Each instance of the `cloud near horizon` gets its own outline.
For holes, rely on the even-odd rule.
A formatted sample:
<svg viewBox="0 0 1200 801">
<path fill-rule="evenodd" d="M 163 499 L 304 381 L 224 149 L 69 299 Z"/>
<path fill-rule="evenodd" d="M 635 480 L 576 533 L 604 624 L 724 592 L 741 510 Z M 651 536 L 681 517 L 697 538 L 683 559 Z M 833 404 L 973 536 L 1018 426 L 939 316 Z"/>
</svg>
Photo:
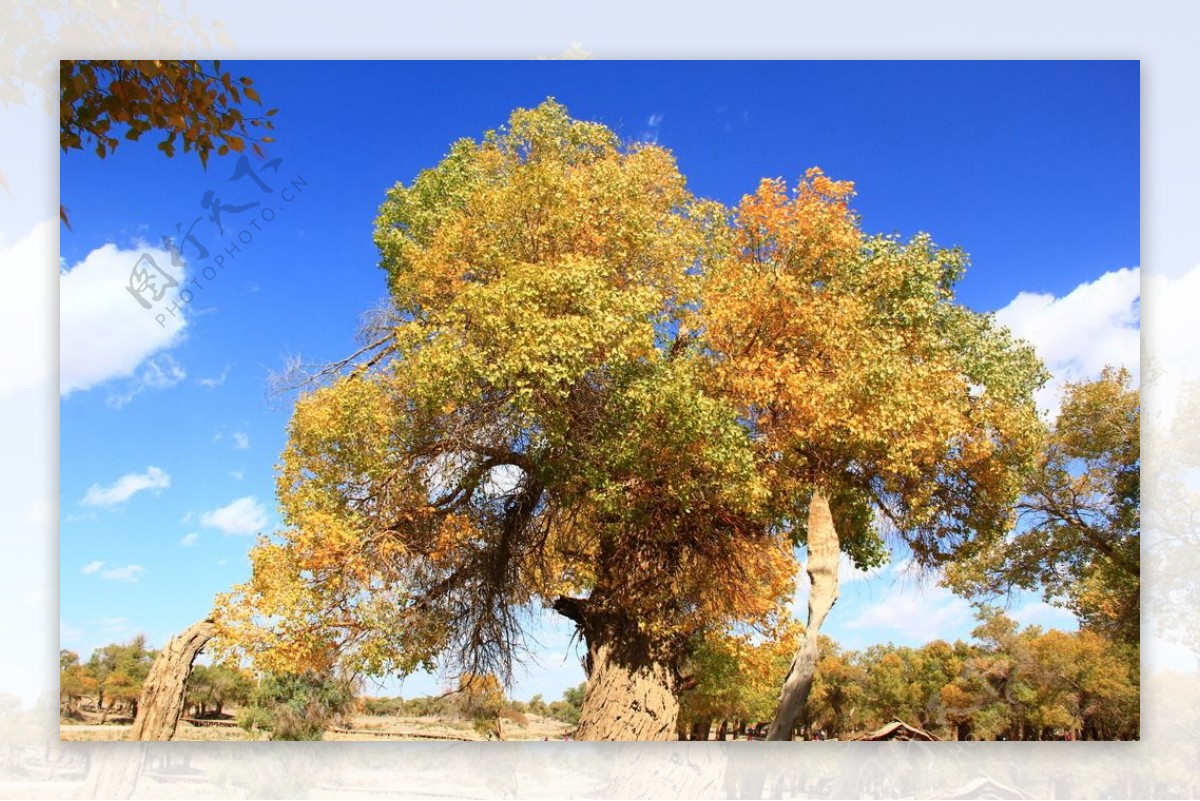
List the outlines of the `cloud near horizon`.
<svg viewBox="0 0 1200 801">
<path fill-rule="evenodd" d="M 1065 384 L 1094 379 L 1106 365 L 1127 367 L 1138 381 L 1140 373 L 1140 268 L 1125 268 L 1105 273 L 1094 281 L 1081 284 L 1061 298 L 1047 293 L 1021 292 L 1007 305 L 995 313 L 997 322 L 1034 346 L 1052 376 L 1037 398 L 1039 410 L 1055 417 L 1061 401 L 1060 394 Z"/>
<path fill-rule="evenodd" d="M 841 625 L 848 630 L 874 630 L 883 634 L 879 641 L 886 639 L 902 645 L 920 645 L 938 639 L 954 639 L 955 633 L 972 620 L 973 612 L 968 601 L 939 586 L 929 583 L 901 582 L 877 603 L 866 605 L 851 619 Z"/>
</svg>

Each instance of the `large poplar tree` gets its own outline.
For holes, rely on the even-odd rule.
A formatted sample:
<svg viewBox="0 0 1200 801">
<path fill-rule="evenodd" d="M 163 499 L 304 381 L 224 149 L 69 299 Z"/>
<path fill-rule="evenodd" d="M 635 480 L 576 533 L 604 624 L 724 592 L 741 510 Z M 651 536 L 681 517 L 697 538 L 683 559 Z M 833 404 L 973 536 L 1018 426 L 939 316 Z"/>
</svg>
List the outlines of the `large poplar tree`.
<svg viewBox="0 0 1200 801">
<path fill-rule="evenodd" d="M 436 663 L 460 673 L 509 675 L 528 624 L 544 607 L 574 621 L 586 645 L 587 688 L 577 735 L 583 739 L 673 739 L 683 659 L 700 632 L 767 615 L 790 589 L 790 544 L 765 518 L 767 494 L 748 435 L 731 404 L 709 392 L 709 355 L 690 334 L 702 272 L 724 218 L 714 205 L 694 200 L 668 151 L 652 145 L 625 146 L 602 125 L 571 120 L 559 104 L 549 103 L 513 114 L 508 127 L 456 143 L 440 165 L 391 190 L 379 213 L 376 236 L 390 291 L 390 307 L 371 324 L 376 335 L 342 373 L 297 401 L 277 484 L 286 528 L 253 549 L 253 578 L 221 601 L 219 619 L 228 642 L 242 643 L 269 669 L 329 668 L 334 662 L 369 673 L 406 672 Z"/>
<path fill-rule="evenodd" d="M 588 682 L 577 736 L 590 739 L 672 739 L 688 653 L 707 634 L 773 616 L 792 586 L 792 544 L 808 545 L 809 625 L 783 689 L 771 737 L 789 737 L 812 682 L 819 627 L 835 601 L 840 553 L 864 567 L 886 559 L 883 533 L 899 534 L 922 564 L 933 565 L 967 543 L 992 541 L 1004 532 L 1040 433 L 1031 397 L 1043 374 L 1031 350 L 952 300 L 966 258 L 919 236 L 910 241 L 864 235 L 849 205 L 853 187 L 811 170 L 791 194 L 780 181 L 766 181 L 734 211 L 691 197 L 670 153 L 654 145 L 624 146 L 602 125 L 571 120 L 560 105 L 514 112 L 508 127 L 455 144 L 440 165 L 391 190 L 377 220 L 376 238 L 388 280 L 389 306 L 374 317 L 362 351 L 324 372 L 325 383 L 297 401 L 277 484 L 286 528 L 254 548 L 254 577 L 221 601 L 218 618 L 227 641 L 245 645 L 268 670 L 331 669 L 404 673 L 436 663 L 461 673 L 509 675 L 531 617 L 550 607 L 575 622 L 587 648 Z"/>
</svg>

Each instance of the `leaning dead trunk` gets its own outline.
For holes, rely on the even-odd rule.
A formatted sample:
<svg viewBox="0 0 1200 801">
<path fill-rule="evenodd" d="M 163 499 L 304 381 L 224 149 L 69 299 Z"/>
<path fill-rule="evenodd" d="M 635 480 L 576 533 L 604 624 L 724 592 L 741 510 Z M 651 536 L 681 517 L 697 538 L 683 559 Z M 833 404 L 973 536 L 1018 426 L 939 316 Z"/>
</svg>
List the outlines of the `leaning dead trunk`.
<svg viewBox="0 0 1200 801">
<path fill-rule="evenodd" d="M 576 740 L 641 741 L 675 741 L 679 707 L 679 674 L 669 649 L 642 634 L 634 621 L 609 615 L 592 614 L 587 609 L 587 602 L 576 599 L 560 598 L 555 605 L 556 609 L 579 625 L 588 649 L 586 669 L 588 676 L 580 718 L 575 734 Z"/>
<path fill-rule="evenodd" d="M 164 741 L 172 739 L 185 706 L 186 685 L 194 660 L 201 649 L 216 634 L 216 626 L 210 619 L 196 623 L 172 639 L 156 658 L 143 685 L 137 716 L 129 739 Z"/>
<path fill-rule="evenodd" d="M 767 734 L 767 740 L 790 740 L 795 724 L 807 701 L 811 688 L 818 657 L 818 641 L 819 629 L 838 596 L 838 566 L 840 545 L 827 498 L 823 492 L 815 491 L 810 502 L 808 525 L 808 560 L 806 568 L 810 581 L 807 628 L 784 682 L 778 710 Z"/>
</svg>

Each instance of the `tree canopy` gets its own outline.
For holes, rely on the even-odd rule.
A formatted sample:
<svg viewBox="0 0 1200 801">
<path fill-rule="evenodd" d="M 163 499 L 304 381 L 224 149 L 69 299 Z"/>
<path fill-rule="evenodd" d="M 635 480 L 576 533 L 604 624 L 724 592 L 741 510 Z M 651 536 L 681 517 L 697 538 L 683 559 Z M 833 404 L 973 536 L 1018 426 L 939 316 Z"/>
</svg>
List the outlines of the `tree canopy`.
<svg viewBox="0 0 1200 801">
<path fill-rule="evenodd" d="M 954 302 L 954 287 L 968 264 L 964 252 L 939 248 L 925 233 L 903 243 L 898 237 L 864 235 L 850 206 L 854 188 L 813 168 L 790 194 L 782 182 L 768 179 L 736 209 L 734 248 L 709 275 L 703 310 L 706 337 L 720 356 L 716 378 L 741 408 L 767 469 L 779 517 L 792 517 L 798 542 L 806 537 L 797 499 L 819 488 L 829 496 L 841 546 L 861 568 L 877 565 L 886 557 L 877 544 L 879 528 L 901 535 L 921 563 L 933 566 L 956 552 L 958 544 L 1007 532 L 1022 480 L 1041 439 L 1032 393 L 1046 378 L 1032 347 L 1018 342 L 990 319 Z"/>
<path fill-rule="evenodd" d="M 854 187 L 811 168 L 791 193 L 782 181 L 766 180 L 737 207 L 727 250 L 707 274 L 701 314 L 706 340 L 717 354 L 714 381 L 736 406 L 756 444 L 757 460 L 777 519 L 808 549 L 810 589 L 807 632 L 786 681 L 771 738 L 788 738 L 809 690 L 817 659 L 817 632 L 837 597 L 837 564 L 843 550 L 861 569 L 883 562 L 887 553 L 880 535 L 888 531 L 903 540 L 921 566 L 937 566 L 971 542 L 998 540 L 1012 525 L 1012 506 L 1041 441 L 1033 393 L 1046 378 L 1035 353 L 990 320 L 954 302 L 953 289 L 968 263 L 962 251 L 938 248 L 927 234 L 910 239 L 864 235 L 850 205 Z"/>
<path fill-rule="evenodd" d="M 529 611 L 550 604 L 580 624 L 589 645 L 632 635 L 640 658 L 674 664 L 692 634 L 706 626 L 764 616 L 789 589 L 791 574 L 788 542 L 763 518 L 766 496 L 747 433 L 731 407 L 706 389 L 709 356 L 686 335 L 716 214 L 713 205 L 691 198 L 669 152 L 654 146 L 623 147 L 608 128 L 570 119 L 562 107 L 552 102 L 514 113 L 508 127 L 455 145 L 441 165 L 390 191 L 381 209 L 376 234 L 392 298 L 358 367 L 298 400 L 277 485 L 287 529 L 255 548 L 253 578 L 220 604 L 227 635 L 271 663 L 296 667 L 328 663 L 336 655 L 367 672 L 407 671 L 438 659 L 464 672 L 509 676 Z"/>
<path fill-rule="evenodd" d="M 1070 609 L 1085 626 L 1127 644 L 1138 645 L 1140 629 L 1140 397 L 1127 370 L 1106 368 L 1098 379 L 1068 385 L 1036 471 L 1030 476 L 1018 506 L 1020 524 L 1009 538 L 980 543 L 947 566 L 946 574 L 951 585 L 966 594 L 996 596 L 1017 588 L 1042 591 L 1046 600 Z"/>
<path fill-rule="evenodd" d="M 390 302 L 370 319 L 359 352 L 319 372 L 296 403 L 276 485 L 286 527 L 254 547 L 252 578 L 220 599 L 217 618 L 226 642 L 243 646 L 270 671 L 408 672 L 437 662 L 457 672 L 508 677 L 532 615 L 549 606 L 575 622 L 589 649 L 581 737 L 673 737 L 684 663 L 708 634 L 771 621 L 794 587 L 794 544 L 808 544 L 814 592 L 804 647 L 815 665 L 817 629 L 835 598 L 838 551 L 865 567 L 887 559 L 883 533 L 902 536 L 922 564 L 937 564 L 972 541 L 992 542 L 1003 534 L 1040 436 L 1032 395 L 1044 376 L 1032 350 L 952 299 L 967 258 L 920 235 L 908 241 L 864 234 L 850 206 L 852 186 L 811 169 L 793 191 L 770 179 L 733 210 L 692 196 L 670 152 L 655 145 L 624 144 L 603 125 L 574 120 L 549 100 L 478 140 L 457 141 L 439 165 L 388 191 L 375 226 Z"/>
</svg>

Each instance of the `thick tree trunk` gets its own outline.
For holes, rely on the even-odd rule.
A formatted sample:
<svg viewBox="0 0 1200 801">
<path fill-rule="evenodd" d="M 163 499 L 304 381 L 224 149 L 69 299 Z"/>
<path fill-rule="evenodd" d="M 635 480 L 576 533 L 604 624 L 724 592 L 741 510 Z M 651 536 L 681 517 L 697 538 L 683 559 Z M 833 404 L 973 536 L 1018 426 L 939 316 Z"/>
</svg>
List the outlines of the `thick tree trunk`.
<svg viewBox="0 0 1200 801">
<path fill-rule="evenodd" d="M 668 741 L 676 739 L 679 710 L 678 688 L 680 682 L 676 661 L 669 656 L 671 649 L 660 643 L 655 643 L 639 631 L 635 621 L 608 615 L 592 614 L 586 600 L 560 598 L 555 604 L 556 610 L 575 621 L 579 626 L 588 648 L 586 668 L 588 676 L 580 718 L 575 734 L 576 740 L 643 741 Z"/>
<path fill-rule="evenodd" d="M 591 666 L 579 723 L 575 735 L 576 740 L 624 740 L 651 741 L 673 740 L 680 704 L 674 690 L 675 681 L 674 672 L 665 664 L 651 660 L 635 665 L 619 653 L 622 649 L 611 643 L 600 643 L 594 646 L 589 642 L 589 659 Z"/>
<path fill-rule="evenodd" d="M 206 620 L 194 624 L 182 633 L 173 637 L 156 658 L 143 685 L 138 714 L 129 739 L 165 741 L 172 739 L 185 706 L 186 682 L 191 672 L 194 660 L 201 649 L 216 634 L 216 626 L 212 621 Z"/>
<path fill-rule="evenodd" d="M 767 734 L 767 741 L 791 740 L 793 729 L 808 699 L 818 658 L 818 638 L 820 627 L 838 598 L 838 565 L 840 553 L 839 541 L 827 498 L 823 492 L 815 491 L 810 502 L 808 525 L 808 560 L 806 568 L 810 581 L 810 590 L 806 631 L 788 672 L 781 692 L 779 708 Z"/>
</svg>

